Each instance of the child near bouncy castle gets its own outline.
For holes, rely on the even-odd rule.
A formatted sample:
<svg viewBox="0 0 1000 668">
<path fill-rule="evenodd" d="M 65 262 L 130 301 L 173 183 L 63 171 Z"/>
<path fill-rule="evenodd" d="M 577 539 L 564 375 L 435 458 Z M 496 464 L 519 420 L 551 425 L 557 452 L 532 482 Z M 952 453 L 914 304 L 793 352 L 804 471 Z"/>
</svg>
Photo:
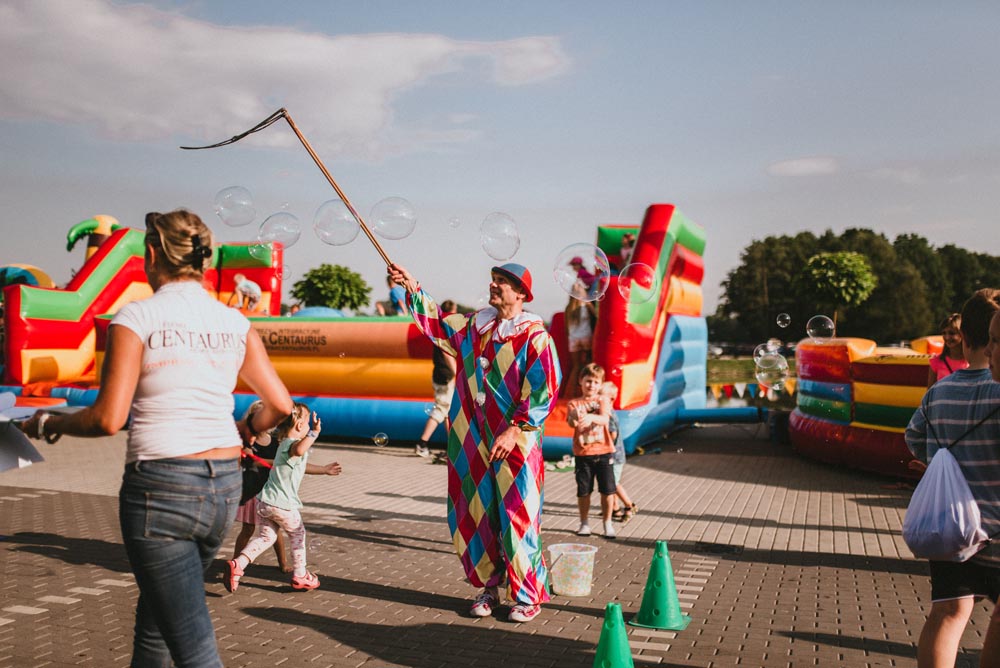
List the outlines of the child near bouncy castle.
<svg viewBox="0 0 1000 668">
<path fill-rule="evenodd" d="M 961 313 L 952 313 L 943 319 L 939 327 L 944 343 L 944 347 L 941 353 L 930 358 L 927 387 L 931 387 L 937 381 L 958 370 L 968 368 L 968 363 L 964 357 L 963 346 L 963 337 L 961 331 Z"/>
<path fill-rule="evenodd" d="M 319 578 L 306 569 L 306 534 L 304 524 L 299 510 L 302 506 L 298 492 L 303 477 L 306 472 L 309 451 L 320 433 L 321 423 L 317 415 L 312 412 L 312 426 L 310 426 L 310 409 L 304 404 L 296 402 L 293 412 L 276 427 L 272 436 L 279 444 L 270 475 L 257 499 L 257 522 L 254 536 L 236 558 L 228 562 L 228 576 L 224 584 L 230 592 L 236 592 L 241 578 L 249 564 L 275 542 L 278 531 L 283 530 L 288 534 L 292 557 L 292 588 L 296 590 L 311 590 L 320 586 Z M 339 475 L 341 466 L 335 462 L 322 467 L 326 475 Z"/>
<path fill-rule="evenodd" d="M 612 459 L 612 465 L 616 487 L 615 495 L 612 499 L 612 519 L 621 522 L 628 522 L 638 511 L 638 507 L 632 500 L 621 482 L 626 461 L 626 455 L 623 441 L 621 437 L 618 419 L 613 409 L 609 415 L 609 432 L 615 447 Z M 611 381 L 602 383 L 601 392 L 602 396 L 606 396 L 613 406 L 618 394 L 618 387 Z"/>
<path fill-rule="evenodd" d="M 573 449 L 577 487 L 577 497 L 580 522 L 577 535 L 586 536 L 592 533 L 589 523 L 590 501 L 596 479 L 601 497 L 601 509 L 605 539 L 614 539 L 616 535 L 612 520 L 612 505 L 616 490 L 612 460 L 615 447 L 609 430 L 610 416 L 613 411 L 611 398 L 600 392 L 604 381 L 604 369 L 599 365 L 592 363 L 581 369 L 579 381 L 583 396 L 569 401 L 567 422 L 574 430 Z"/>
<path fill-rule="evenodd" d="M 241 523 L 241 529 L 236 539 L 233 560 L 240 554 L 254 534 L 257 522 L 257 496 L 266 482 L 277 451 L 278 443 L 269 433 L 261 433 L 252 446 L 244 446 L 241 461 L 244 477 L 244 489 L 235 519 Z M 289 573 L 292 569 L 288 563 L 284 538 L 282 533 L 278 532 L 273 546 L 280 570 L 284 573 Z M 263 401 L 257 400 L 252 403 L 243 417 L 244 423 L 248 420 L 252 421 L 252 416 L 263 407 Z"/>
</svg>

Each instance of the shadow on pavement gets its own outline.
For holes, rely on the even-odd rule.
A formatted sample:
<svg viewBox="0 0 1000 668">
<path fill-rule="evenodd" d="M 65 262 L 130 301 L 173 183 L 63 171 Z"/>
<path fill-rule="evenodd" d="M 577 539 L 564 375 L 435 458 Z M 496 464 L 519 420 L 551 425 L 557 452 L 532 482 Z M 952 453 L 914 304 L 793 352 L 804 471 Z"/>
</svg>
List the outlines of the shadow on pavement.
<svg viewBox="0 0 1000 668">
<path fill-rule="evenodd" d="M 414 668 L 436 668 L 448 666 L 501 665 L 516 665 L 517 657 L 524 658 L 536 656 L 543 662 L 550 660 L 566 666 L 588 666 L 593 663 L 597 640 L 596 633 L 593 646 L 583 641 L 533 633 L 534 628 L 514 632 L 484 625 L 480 628 L 473 623 L 463 626 L 441 623 L 418 623 L 410 626 L 371 624 L 355 620 L 340 620 L 286 608 L 266 607 L 249 607 L 241 610 L 246 614 L 282 624 L 311 628 L 326 634 L 337 642 L 382 661 Z M 453 603 L 445 607 L 464 610 L 468 601 L 441 597 Z M 640 660 L 635 665 L 647 665 Z M 675 664 L 656 664 L 668 667 Z M 519 625 L 510 624 L 512 630 Z"/>
<path fill-rule="evenodd" d="M 110 571 L 126 573 L 131 572 L 124 546 L 120 543 L 115 543 L 102 540 L 85 538 L 73 538 L 50 533 L 20 532 L 7 537 L 5 543 L 10 544 L 18 544 L 10 551 L 30 553 L 57 559 L 72 565 L 94 565 Z"/>
<path fill-rule="evenodd" d="M 387 547 L 452 555 L 454 552 L 450 541 L 423 538 L 411 535 L 405 535 L 353 529 L 335 525 L 323 524 L 316 524 L 311 522 L 306 525 L 311 536 L 326 536 L 351 540 Z M 414 545 L 414 542 L 429 543 L 443 547 L 435 547 Z"/>
</svg>

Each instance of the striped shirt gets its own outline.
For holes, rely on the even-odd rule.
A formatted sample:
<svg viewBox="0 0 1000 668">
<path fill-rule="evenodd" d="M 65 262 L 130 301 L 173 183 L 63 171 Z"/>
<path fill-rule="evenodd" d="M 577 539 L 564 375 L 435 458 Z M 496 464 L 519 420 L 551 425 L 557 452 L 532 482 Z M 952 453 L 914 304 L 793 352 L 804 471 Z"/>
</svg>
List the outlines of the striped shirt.
<svg viewBox="0 0 1000 668">
<path fill-rule="evenodd" d="M 908 447 L 917 459 L 928 463 L 940 447 L 946 447 L 962 437 L 950 450 L 959 464 L 981 512 L 983 530 L 996 540 L 974 556 L 971 560 L 990 567 L 1000 568 L 1000 410 L 963 437 L 966 432 L 1000 406 L 1000 383 L 993 381 L 989 369 L 963 369 L 954 372 L 936 383 L 928 390 L 906 429 L 905 437 Z"/>
</svg>

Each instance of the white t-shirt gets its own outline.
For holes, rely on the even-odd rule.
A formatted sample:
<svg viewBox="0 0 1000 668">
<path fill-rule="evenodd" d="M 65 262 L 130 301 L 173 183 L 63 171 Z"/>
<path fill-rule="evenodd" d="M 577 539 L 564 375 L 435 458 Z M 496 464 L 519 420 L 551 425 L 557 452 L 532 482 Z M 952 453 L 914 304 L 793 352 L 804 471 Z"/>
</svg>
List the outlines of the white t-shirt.
<svg viewBox="0 0 1000 668">
<path fill-rule="evenodd" d="M 241 443 L 233 418 L 234 402 L 232 394 L 246 351 L 246 337 L 251 334 L 249 321 L 241 313 L 216 301 L 195 281 L 178 281 L 164 284 L 150 298 L 126 304 L 113 318 L 111 326 L 124 326 L 137 334 L 143 343 L 142 366 L 131 409 L 132 420 L 128 436 L 126 462 L 179 457 L 218 447 L 230 447 Z"/>
</svg>

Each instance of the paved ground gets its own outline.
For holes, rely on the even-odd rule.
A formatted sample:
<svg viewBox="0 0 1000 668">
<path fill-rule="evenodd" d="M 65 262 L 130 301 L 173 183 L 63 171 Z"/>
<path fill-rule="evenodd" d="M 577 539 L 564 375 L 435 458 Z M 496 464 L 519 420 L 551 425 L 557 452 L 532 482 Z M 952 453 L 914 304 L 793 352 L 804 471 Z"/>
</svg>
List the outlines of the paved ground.
<svg viewBox="0 0 1000 668">
<path fill-rule="evenodd" d="M 908 491 L 885 487 L 892 481 L 810 462 L 769 441 L 765 426 L 698 427 L 675 434 L 660 450 L 629 459 L 624 482 L 641 508 L 638 516 L 620 529 L 618 541 L 577 537 L 573 474 L 548 472 L 543 532 L 545 543 L 586 542 L 599 547 L 593 593 L 584 599 L 555 596 L 538 620 L 526 625 L 509 624 L 504 616 L 474 621 L 464 615 L 474 590 L 464 582 L 444 521 L 445 468 L 394 447 L 320 445 L 312 461 L 340 460 L 346 472 L 338 478 L 309 477 L 304 483 L 311 567 L 321 575 L 322 588 L 310 593 L 293 592 L 269 553 L 251 568 L 235 596 L 224 591 L 219 570 L 209 574 L 206 589 L 223 657 L 227 667 L 320 666 L 420 667 L 455 666 L 592 666 L 606 602 L 619 602 L 627 620 L 638 611 L 656 540 L 667 540 L 681 606 L 694 619 L 686 630 L 676 633 L 629 627 L 628 635 L 636 666 L 915 666 L 915 643 L 928 606 L 929 585 L 925 563 L 910 558 L 899 534 Z M 123 435 L 88 441 L 65 438 L 54 446 L 41 445 L 47 462 L 0 476 L 0 667 L 69 666 L 127 666 L 136 589 L 128 569 L 117 526 L 116 495 L 123 457 Z M 990 610 L 980 603 L 963 640 L 959 666 L 975 666 Z"/>
</svg>

